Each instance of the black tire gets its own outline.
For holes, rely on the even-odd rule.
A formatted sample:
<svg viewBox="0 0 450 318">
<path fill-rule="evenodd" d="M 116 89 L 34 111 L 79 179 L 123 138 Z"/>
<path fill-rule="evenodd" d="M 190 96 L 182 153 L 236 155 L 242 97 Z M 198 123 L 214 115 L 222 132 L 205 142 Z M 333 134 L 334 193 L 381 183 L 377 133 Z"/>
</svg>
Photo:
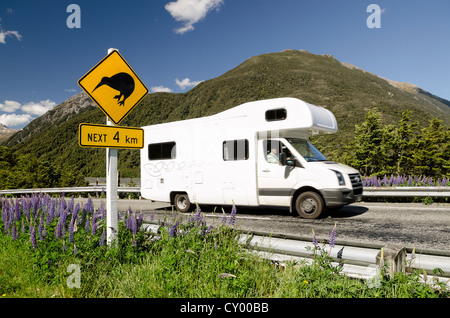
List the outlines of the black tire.
<svg viewBox="0 0 450 318">
<path fill-rule="evenodd" d="M 300 217 L 308 219 L 315 219 L 319 217 L 322 213 L 324 209 L 324 205 L 323 200 L 321 196 L 315 192 L 308 191 L 303 193 L 302 193 L 297 197 L 295 205 L 297 213 Z"/>
<path fill-rule="evenodd" d="M 184 212 L 188 212 L 190 210 L 191 204 L 188 196 L 186 193 L 182 193 L 180 194 L 176 194 L 174 200 L 174 205 L 177 211 L 184 213 Z"/>
</svg>

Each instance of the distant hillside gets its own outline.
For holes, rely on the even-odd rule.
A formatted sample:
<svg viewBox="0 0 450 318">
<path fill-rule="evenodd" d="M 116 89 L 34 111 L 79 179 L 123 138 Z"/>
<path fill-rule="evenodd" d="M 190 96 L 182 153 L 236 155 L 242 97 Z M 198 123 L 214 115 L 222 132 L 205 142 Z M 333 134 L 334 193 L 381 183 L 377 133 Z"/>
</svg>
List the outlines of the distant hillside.
<svg viewBox="0 0 450 318">
<path fill-rule="evenodd" d="M 201 83 L 186 93 L 156 93 L 147 95 L 144 99 L 121 124 L 125 126 L 141 126 L 209 115 L 214 114 L 248 101 L 280 97 L 295 97 L 316 105 L 322 106 L 334 112 L 338 122 L 339 132 L 333 136 L 316 138 L 317 145 L 329 156 L 336 155 L 336 150 L 353 135 L 355 124 L 362 122 L 365 114 L 375 106 L 382 112 L 384 124 L 397 123 L 403 111 L 412 110 L 411 119 L 419 122 L 420 127 L 427 126 L 430 119 L 436 117 L 442 120 L 446 125 L 450 125 L 450 102 L 429 93 L 409 83 L 399 83 L 379 77 L 347 63 L 342 63 L 328 55 L 317 55 L 304 51 L 287 50 L 282 52 L 266 54 L 250 58 L 235 68 L 216 78 Z M 36 156 L 46 158 L 62 165 L 68 162 L 74 164 L 87 176 L 101 177 L 105 175 L 105 150 L 81 148 L 77 145 L 78 125 L 83 122 L 90 123 L 105 123 L 105 116 L 84 93 L 79 93 L 34 121 L 7 141 L 5 145 L 20 153 L 32 153 Z M 139 177 L 139 150 L 119 150 L 119 169 L 123 177 Z"/>
<path fill-rule="evenodd" d="M 4 142 L 5 141 L 14 134 L 20 130 L 17 129 L 11 129 L 6 126 L 2 124 L 0 124 L 0 143 Z"/>
</svg>

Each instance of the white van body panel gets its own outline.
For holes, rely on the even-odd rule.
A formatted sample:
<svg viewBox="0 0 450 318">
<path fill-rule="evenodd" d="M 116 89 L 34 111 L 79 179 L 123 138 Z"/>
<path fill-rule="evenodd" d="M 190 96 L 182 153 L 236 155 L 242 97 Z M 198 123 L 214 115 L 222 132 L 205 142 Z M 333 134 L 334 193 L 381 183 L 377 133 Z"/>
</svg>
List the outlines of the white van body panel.
<svg viewBox="0 0 450 318">
<path fill-rule="evenodd" d="M 307 162 L 285 138 L 298 138 L 306 140 L 311 133 L 337 133 L 337 123 L 333 114 L 325 108 L 312 105 L 295 98 L 277 98 L 246 103 L 211 116 L 142 127 L 144 131 L 145 146 L 141 151 L 141 196 L 154 201 L 172 202 L 174 193 L 187 193 L 191 202 L 202 204 L 258 206 L 269 205 L 291 207 L 296 191 L 302 188 L 311 188 L 326 196 L 329 191 L 351 191 L 353 196 L 353 189 L 349 174 L 360 174 L 354 169 L 338 163 L 324 162 Z M 285 145 L 296 159 L 298 166 L 283 166 L 268 162 L 262 149 L 266 140 L 278 141 Z M 267 121 L 267 114 L 279 109 L 283 110 L 285 117 Z M 334 171 L 339 171 L 345 179 L 345 185 L 339 185 Z M 155 157 L 151 149 L 159 149 L 161 146 L 161 157 Z M 234 152 L 231 156 L 240 160 L 230 160 L 230 152 Z M 339 203 L 333 205 L 342 205 L 354 199 Z"/>
</svg>

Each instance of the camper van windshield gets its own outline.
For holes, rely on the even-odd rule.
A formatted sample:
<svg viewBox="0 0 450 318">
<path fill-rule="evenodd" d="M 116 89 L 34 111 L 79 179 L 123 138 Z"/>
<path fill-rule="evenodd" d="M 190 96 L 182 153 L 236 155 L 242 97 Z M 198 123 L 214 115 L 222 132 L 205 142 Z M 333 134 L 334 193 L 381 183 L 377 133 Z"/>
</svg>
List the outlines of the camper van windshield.
<svg viewBox="0 0 450 318">
<path fill-rule="evenodd" d="M 327 161 L 328 159 L 308 141 L 304 139 L 294 138 L 286 138 L 287 141 L 303 156 L 305 160 L 309 162 L 318 161 Z"/>
</svg>

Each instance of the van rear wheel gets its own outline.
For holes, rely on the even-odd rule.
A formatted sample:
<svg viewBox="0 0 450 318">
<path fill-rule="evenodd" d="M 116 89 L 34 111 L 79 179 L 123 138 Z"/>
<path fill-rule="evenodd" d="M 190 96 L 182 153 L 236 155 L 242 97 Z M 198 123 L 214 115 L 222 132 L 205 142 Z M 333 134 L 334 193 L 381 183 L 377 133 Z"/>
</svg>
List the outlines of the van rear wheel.
<svg viewBox="0 0 450 318">
<path fill-rule="evenodd" d="M 174 199 L 174 203 L 175 207 L 178 211 L 183 213 L 189 211 L 191 204 L 188 196 L 186 193 L 182 193 L 180 194 L 176 194 Z"/>
<path fill-rule="evenodd" d="M 316 219 L 322 214 L 324 205 L 323 200 L 321 196 L 315 192 L 308 191 L 303 193 L 302 193 L 297 197 L 295 206 L 297 212 L 300 217 L 308 219 Z"/>
</svg>

